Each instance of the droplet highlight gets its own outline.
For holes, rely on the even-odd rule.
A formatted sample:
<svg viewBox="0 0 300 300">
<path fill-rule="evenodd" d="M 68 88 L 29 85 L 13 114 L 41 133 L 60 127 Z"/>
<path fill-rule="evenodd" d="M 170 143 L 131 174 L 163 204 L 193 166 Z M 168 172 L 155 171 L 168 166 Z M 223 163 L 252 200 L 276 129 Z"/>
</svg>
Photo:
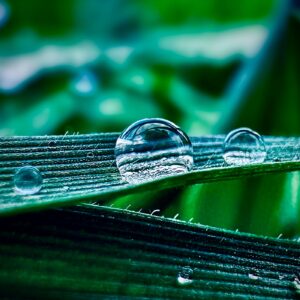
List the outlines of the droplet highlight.
<svg viewBox="0 0 300 300">
<path fill-rule="evenodd" d="M 40 172 L 37 168 L 30 166 L 26 166 L 17 170 L 17 171 L 14 176 L 13 183 L 14 181 L 14 187 L 16 192 L 23 195 L 30 195 L 38 193 L 41 190 L 42 186 L 43 180 L 42 176 Z"/>
<path fill-rule="evenodd" d="M 150 119 L 144 119 L 136 122 L 130 126 L 121 134 L 116 143 L 115 152 L 117 166 L 121 175 L 124 180 L 130 183 L 135 184 L 163 177 L 187 172 L 191 170 L 193 166 L 193 151 L 191 143 L 187 135 L 181 129 L 171 122 L 163 119 L 155 118 Z"/>
<path fill-rule="evenodd" d="M 260 277 L 256 274 L 249 273 L 248 275 L 249 279 L 256 280 L 260 279 L 258 278 Z"/>
<path fill-rule="evenodd" d="M 182 268 L 178 274 L 177 280 L 178 284 L 183 285 L 188 285 L 192 283 L 193 281 L 193 269 L 188 266 L 186 266 Z"/>
<path fill-rule="evenodd" d="M 239 165 L 237 166 L 252 164 L 263 163 L 267 155 L 265 144 L 262 137 L 258 133 L 248 128 L 240 128 L 232 131 L 227 135 L 224 141 L 223 148 L 223 157 L 226 163 L 230 165 Z"/>
<path fill-rule="evenodd" d="M 296 293 L 299 294 L 300 294 L 300 281 L 298 276 L 294 278 L 293 285 L 296 290 Z"/>
</svg>

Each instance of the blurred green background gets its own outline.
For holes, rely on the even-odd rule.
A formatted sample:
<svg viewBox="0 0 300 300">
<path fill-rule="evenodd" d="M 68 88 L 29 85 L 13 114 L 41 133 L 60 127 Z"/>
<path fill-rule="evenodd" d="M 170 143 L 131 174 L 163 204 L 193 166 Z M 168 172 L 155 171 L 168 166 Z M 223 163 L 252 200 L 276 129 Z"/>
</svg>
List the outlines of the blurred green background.
<svg viewBox="0 0 300 300">
<path fill-rule="evenodd" d="M 102 0 L 52 0 L 49 4 L 36 0 L 16 1 L 0 0 L 0 135 L 42 135 L 121 131 L 136 120 L 147 117 L 162 117 L 174 122 L 190 135 L 215 134 L 227 133 L 234 128 L 242 126 L 249 127 L 264 135 L 300 135 L 300 128 L 298 118 L 300 102 L 299 76 L 300 68 L 300 44 L 299 35 L 300 23 L 299 2 L 284 0 L 212 0 L 208 1 L 160 0 Z M 149 193 L 124 197 L 110 201 L 106 205 L 148 212 L 159 209 L 157 214 L 172 217 L 179 214 L 177 218 L 220 227 L 266 235 L 296 238 L 300 237 L 300 176 L 298 172 L 288 174 L 270 175 L 263 177 L 200 185 L 156 193 Z"/>
</svg>

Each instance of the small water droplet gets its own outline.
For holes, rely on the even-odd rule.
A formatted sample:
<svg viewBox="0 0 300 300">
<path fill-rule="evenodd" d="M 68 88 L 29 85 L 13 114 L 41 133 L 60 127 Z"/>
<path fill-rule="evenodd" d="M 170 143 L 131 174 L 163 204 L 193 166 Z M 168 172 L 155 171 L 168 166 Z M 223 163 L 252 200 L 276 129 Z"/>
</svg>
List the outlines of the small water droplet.
<svg viewBox="0 0 300 300">
<path fill-rule="evenodd" d="M 300 294 L 300 281 L 298 277 L 298 276 L 294 278 L 293 284 L 296 290 L 296 292 Z"/>
<path fill-rule="evenodd" d="M 267 154 L 265 146 L 263 139 L 259 134 L 248 128 L 240 128 L 230 132 L 226 137 L 223 146 L 223 157 L 227 164 L 232 165 L 246 165 L 251 164 L 262 163 L 265 159 Z"/>
<path fill-rule="evenodd" d="M 116 159 L 116 164 L 123 179 L 130 183 L 136 184 L 166 176 L 188 172 L 192 169 L 193 163 L 193 151 L 191 143 L 187 135 L 174 124 L 164 119 L 152 118 L 154 119 L 144 119 L 136 122 L 130 126 L 121 134 L 116 143 L 115 151 Z"/>
<path fill-rule="evenodd" d="M 78 96 L 82 96 L 86 97 L 93 96 L 96 94 L 98 87 L 97 79 L 93 72 L 86 71 L 82 71 L 75 77 L 71 85 L 71 88 L 74 93 Z"/>
<path fill-rule="evenodd" d="M 260 277 L 260 273 L 259 270 L 255 269 L 253 269 L 252 268 L 251 273 L 248 274 L 249 279 L 256 280 L 260 279 L 261 275 Z"/>
<path fill-rule="evenodd" d="M 20 194 L 25 195 L 30 195 L 35 194 L 41 190 L 42 186 L 43 180 L 42 176 L 40 172 L 37 168 L 30 166 L 26 166 L 17 170 L 15 174 L 13 179 L 14 183 L 15 191 Z"/>
<path fill-rule="evenodd" d="M 10 13 L 10 9 L 8 5 L 5 0 L 0 0 L 0 28 L 6 23 L 9 17 Z"/>
<path fill-rule="evenodd" d="M 87 155 L 88 160 L 89 159 L 93 159 L 94 157 L 94 153 L 92 152 L 88 152 Z"/>
<path fill-rule="evenodd" d="M 57 144 L 57 142 L 52 140 L 53 141 L 49 141 L 48 146 L 51 147 L 55 147 Z"/>
<path fill-rule="evenodd" d="M 250 273 L 249 272 L 248 277 L 253 280 L 258 280 L 259 278 L 259 276 L 255 274 Z"/>
<path fill-rule="evenodd" d="M 188 266 L 186 266 L 182 268 L 178 274 L 177 280 L 178 284 L 183 285 L 188 285 L 192 283 L 193 281 L 193 273 L 194 273 L 192 268 Z"/>
<path fill-rule="evenodd" d="M 65 186 L 61 189 L 65 192 L 66 192 L 70 189 L 69 186 Z"/>
</svg>

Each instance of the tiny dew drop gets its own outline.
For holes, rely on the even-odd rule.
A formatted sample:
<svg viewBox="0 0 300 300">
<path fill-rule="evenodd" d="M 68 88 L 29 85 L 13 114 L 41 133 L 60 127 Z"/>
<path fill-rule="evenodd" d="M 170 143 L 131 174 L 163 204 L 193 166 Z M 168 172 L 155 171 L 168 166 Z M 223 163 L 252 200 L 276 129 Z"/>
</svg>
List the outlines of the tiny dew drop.
<svg viewBox="0 0 300 300">
<path fill-rule="evenodd" d="M 248 275 L 249 279 L 256 280 L 260 279 L 259 278 L 259 276 L 255 274 L 249 273 Z"/>
<path fill-rule="evenodd" d="M 232 165 L 242 165 L 255 164 L 264 162 L 267 154 L 265 146 L 263 139 L 259 134 L 252 130 L 248 128 L 240 128 L 230 132 L 226 137 L 224 141 L 223 148 L 223 157 L 227 164 Z"/>
<path fill-rule="evenodd" d="M 186 266 L 182 268 L 178 274 L 177 279 L 178 284 L 183 285 L 188 285 L 192 283 L 193 281 L 193 269 L 188 266 Z"/>
<path fill-rule="evenodd" d="M 17 171 L 14 176 L 13 183 L 14 181 L 14 187 L 16 192 L 23 195 L 30 195 L 35 194 L 41 190 L 42 186 L 43 180 L 42 176 L 40 172 L 37 168 L 30 166 L 26 166 L 17 170 Z"/>
<path fill-rule="evenodd" d="M 87 155 L 88 160 L 89 159 L 93 159 L 94 157 L 94 153 L 92 152 L 88 152 Z"/>
<path fill-rule="evenodd" d="M 70 189 L 69 186 L 65 185 L 62 189 L 65 193 L 66 192 Z"/>
<path fill-rule="evenodd" d="M 295 276 L 293 283 L 294 287 L 296 290 L 297 294 L 300 294 L 300 281 L 298 275 L 296 278 Z"/>
<path fill-rule="evenodd" d="M 193 151 L 191 143 L 187 135 L 174 124 L 166 120 L 157 118 L 143 119 L 134 123 L 130 126 L 121 134 L 116 143 L 115 152 L 117 166 L 121 175 L 124 180 L 130 183 L 136 184 L 170 175 L 173 175 L 187 172 L 191 170 L 193 165 Z"/>
<path fill-rule="evenodd" d="M 54 140 L 50 141 L 49 140 L 48 146 L 52 148 L 57 146 L 57 142 Z"/>
</svg>

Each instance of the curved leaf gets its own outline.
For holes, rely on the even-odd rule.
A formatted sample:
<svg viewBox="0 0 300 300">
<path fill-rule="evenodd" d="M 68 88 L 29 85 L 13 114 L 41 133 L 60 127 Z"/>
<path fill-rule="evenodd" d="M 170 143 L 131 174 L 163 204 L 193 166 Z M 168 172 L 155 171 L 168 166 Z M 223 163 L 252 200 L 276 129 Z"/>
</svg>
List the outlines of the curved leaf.
<svg viewBox="0 0 300 300">
<path fill-rule="evenodd" d="M 230 232 L 203 226 L 136 213 L 113 209 L 88 205 L 70 209 L 52 210 L 40 213 L 0 219 L 1 233 L 0 256 L 1 260 L 0 277 L 1 295 L 10 298 L 32 298 L 51 299 L 55 298 L 74 299 L 154 299 L 297 299 L 300 248 L 299 243 L 283 240 L 257 237 L 253 235 Z M 183 285 L 178 278 L 187 267 L 192 271 L 188 274 L 189 282 Z"/>
<path fill-rule="evenodd" d="M 194 169 L 189 173 L 171 176 L 135 185 L 129 184 L 122 180 L 115 164 L 114 147 L 118 134 L 91 134 L 93 135 L 26 137 L 4 137 L 0 139 L 0 177 L 1 181 L 0 192 L 0 214 L 7 214 L 38 209 L 45 207 L 78 203 L 85 201 L 103 201 L 115 196 L 125 195 L 148 190 L 160 190 L 190 184 L 224 180 L 268 173 L 296 170 L 300 169 L 299 150 L 299 138 L 286 138 L 264 137 L 267 151 L 267 157 L 264 163 L 244 166 L 227 166 L 222 156 L 224 136 L 195 137 L 191 139 L 194 150 Z M 16 170 L 25 165 L 30 165 L 36 167 L 41 171 L 44 181 L 42 190 L 38 194 L 27 196 L 18 195 L 14 190 L 13 177 Z"/>
</svg>

